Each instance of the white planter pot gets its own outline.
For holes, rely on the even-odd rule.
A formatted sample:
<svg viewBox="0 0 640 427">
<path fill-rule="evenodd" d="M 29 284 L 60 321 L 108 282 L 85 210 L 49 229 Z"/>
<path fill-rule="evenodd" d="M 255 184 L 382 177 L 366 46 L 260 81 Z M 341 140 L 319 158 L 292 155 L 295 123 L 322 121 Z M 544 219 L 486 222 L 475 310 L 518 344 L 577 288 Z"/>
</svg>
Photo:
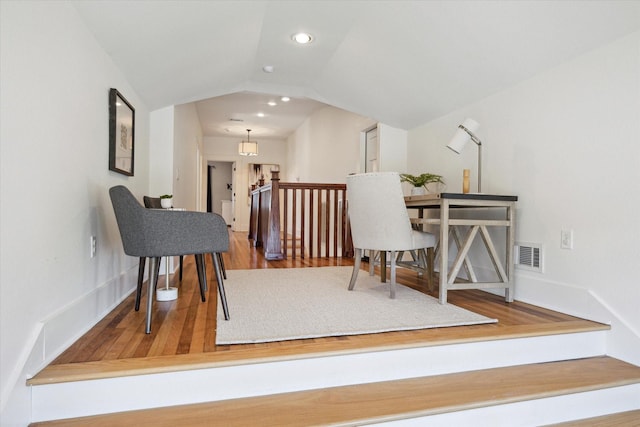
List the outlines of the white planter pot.
<svg viewBox="0 0 640 427">
<path fill-rule="evenodd" d="M 162 208 L 168 209 L 172 207 L 172 198 L 165 198 L 160 200 Z"/>
<path fill-rule="evenodd" d="M 425 193 L 425 188 L 421 186 L 422 187 L 412 187 L 411 190 L 411 195 L 414 196 L 424 195 Z"/>
</svg>

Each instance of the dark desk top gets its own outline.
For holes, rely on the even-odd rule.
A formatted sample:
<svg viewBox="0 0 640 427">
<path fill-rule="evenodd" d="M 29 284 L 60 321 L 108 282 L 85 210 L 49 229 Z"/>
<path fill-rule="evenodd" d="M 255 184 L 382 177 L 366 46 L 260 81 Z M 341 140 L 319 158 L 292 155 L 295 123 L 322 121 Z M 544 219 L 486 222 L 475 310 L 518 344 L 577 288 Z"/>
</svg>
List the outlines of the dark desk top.
<svg viewBox="0 0 640 427">
<path fill-rule="evenodd" d="M 497 195 L 481 193 L 440 193 L 440 198 L 453 199 L 460 199 L 483 200 L 510 201 L 517 201 L 519 196 L 505 195 Z"/>
<path fill-rule="evenodd" d="M 482 193 L 437 193 L 435 194 L 428 194 L 416 196 L 406 196 L 405 201 L 409 202 L 430 201 L 440 199 L 463 200 L 495 201 L 510 202 L 514 202 L 518 200 L 518 196 L 506 195 L 498 195 Z"/>
</svg>

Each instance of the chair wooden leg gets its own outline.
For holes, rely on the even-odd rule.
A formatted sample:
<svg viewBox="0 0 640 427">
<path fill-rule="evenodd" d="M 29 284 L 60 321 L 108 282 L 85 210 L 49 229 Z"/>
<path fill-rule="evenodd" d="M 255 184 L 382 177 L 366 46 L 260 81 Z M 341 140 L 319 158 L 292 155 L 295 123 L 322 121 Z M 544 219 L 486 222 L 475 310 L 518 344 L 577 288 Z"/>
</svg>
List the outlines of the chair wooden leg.
<svg viewBox="0 0 640 427">
<path fill-rule="evenodd" d="M 396 251 L 390 251 L 390 268 L 391 272 L 390 285 L 390 298 L 395 299 L 396 295 Z"/>
<path fill-rule="evenodd" d="M 148 287 L 147 304 L 146 323 L 146 327 L 145 331 L 147 335 L 151 332 L 152 310 L 154 294 L 154 287 L 157 282 L 158 274 L 158 270 L 160 262 L 160 257 L 151 257 L 149 264 L 149 274 Z"/>
<path fill-rule="evenodd" d="M 195 254 L 196 266 L 197 273 L 198 277 L 201 296 L 201 301 L 204 302 L 206 301 L 207 282 L 206 275 L 206 268 L 204 260 L 204 254 Z"/>
<path fill-rule="evenodd" d="M 216 279 L 218 284 L 218 290 L 224 314 L 225 320 L 229 320 L 230 316 L 229 315 L 229 311 L 227 303 L 226 296 L 223 279 L 221 271 L 221 267 L 219 259 L 217 255 L 212 253 L 212 257 L 214 261 L 214 270 L 216 275 Z"/>
<path fill-rule="evenodd" d="M 377 255 L 376 251 L 370 250 L 369 253 L 369 275 L 372 276 L 374 275 L 375 260 Z"/>
<path fill-rule="evenodd" d="M 358 248 L 355 248 L 354 259 L 354 264 L 352 273 L 350 281 L 348 288 L 348 290 L 353 290 L 357 279 L 357 277 L 360 267 L 362 255 L 362 249 Z M 373 263 L 373 260 L 370 256 L 370 263 Z"/>
<path fill-rule="evenodd" d="M 140 302 L 143 282 L 144 272 L 146 260 L 146 257 L 139 257 L 139 267 L 137 287 L 136 292 L 135 307 L 135 311 L 139 311 Z"/>
</svg>

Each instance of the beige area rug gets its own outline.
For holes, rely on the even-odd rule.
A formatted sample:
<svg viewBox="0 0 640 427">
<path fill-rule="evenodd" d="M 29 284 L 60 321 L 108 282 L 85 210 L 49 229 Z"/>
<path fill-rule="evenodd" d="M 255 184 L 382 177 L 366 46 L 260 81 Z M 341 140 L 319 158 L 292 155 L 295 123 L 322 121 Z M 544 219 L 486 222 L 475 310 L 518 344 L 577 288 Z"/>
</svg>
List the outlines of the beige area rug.
<svg viewBox="0 0 640 427">
<path fill-rule="evenodd" d="M 216 344 L 257 343 L 319 337 L 352 335 L 488 323 L 493 323 L 497 321 L 450 304 L 442 305 L 436 299 L 402 285 L 398 285 L 396 299 L 389 299 L 389 284 L 380 282 L 379 276 L 370 277 L 366 271 L 360 271 L 354 291 L 347 291 L 352 267 L 314 267 L 309 268 L 240 270 L 228 270 L 225 285 L 231 320 L 225 322 L 219 302 L 217 323 Z"/>
</svg>

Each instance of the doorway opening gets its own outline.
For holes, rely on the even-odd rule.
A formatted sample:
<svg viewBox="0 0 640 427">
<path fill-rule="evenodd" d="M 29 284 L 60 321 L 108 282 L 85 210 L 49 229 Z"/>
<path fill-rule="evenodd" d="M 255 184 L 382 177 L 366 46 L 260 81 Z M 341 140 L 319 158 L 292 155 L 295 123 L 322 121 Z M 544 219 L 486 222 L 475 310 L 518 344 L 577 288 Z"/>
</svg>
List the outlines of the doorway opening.
<svg viewBox="0 0 640 427">
<path fill-rule="evenodd" d="M 234 217 L 235 188 L 234 187 L 234 162 L 214 161 L 209 161 L 207 164 L 207 183 L 206 200 L 207 212 L 212 212 L 221 215 L 229 227 L 233 227 L 235 218 Z"/>
</svg>

